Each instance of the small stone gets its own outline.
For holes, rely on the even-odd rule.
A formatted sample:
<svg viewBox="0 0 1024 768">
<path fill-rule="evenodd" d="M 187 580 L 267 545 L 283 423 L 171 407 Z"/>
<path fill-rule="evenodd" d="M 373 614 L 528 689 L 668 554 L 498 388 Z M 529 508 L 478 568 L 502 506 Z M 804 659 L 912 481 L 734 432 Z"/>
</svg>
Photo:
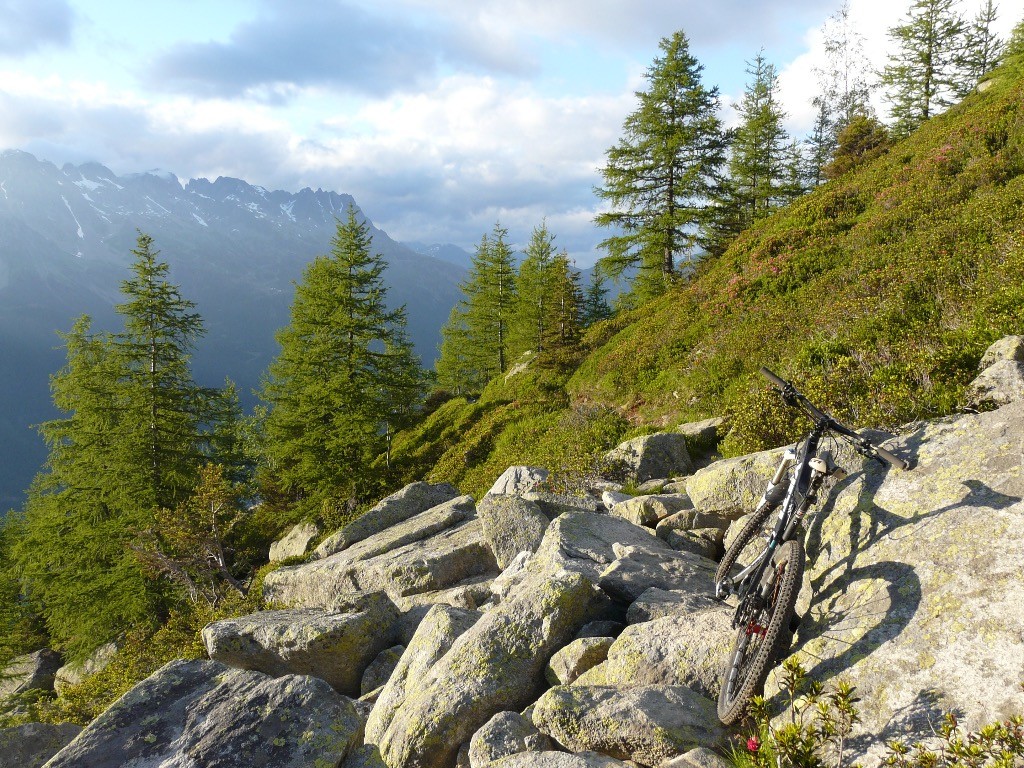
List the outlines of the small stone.
<svg viewBox="0 0 1024 768">
<path fill-rule="evenodd" d="M 606 659 L 610 648 L 615 641 L 613 637 L 589 637 L 576 639 L 555 653 L 551 658 L 545 671 L 546 680 L 552 685 L 567 685 L 575 681 L 578 677 Z"/>
</svg>

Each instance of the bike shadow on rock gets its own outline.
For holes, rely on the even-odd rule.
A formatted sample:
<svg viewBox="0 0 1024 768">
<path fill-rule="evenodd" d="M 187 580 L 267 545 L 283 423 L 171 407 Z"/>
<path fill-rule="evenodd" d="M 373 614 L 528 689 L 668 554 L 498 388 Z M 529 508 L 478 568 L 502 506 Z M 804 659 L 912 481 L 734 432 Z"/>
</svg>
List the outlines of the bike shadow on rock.
<svg viewBox="0 0 1024 768">
<path fill-rule="evenodd" d="M 907 539 L 903 547 L 910 547 L 915 534 L 943 514 L 961 508 L 1005 509 L 1021 502 L 1021 498 L 1004 494 L 973 478 L 961 480 L 967 492 L 960 498 L 937 508 L 905 516 L 894 513 L 877 503 L 876 495 L 891 470 L 870 464 L 838 483 L 821 509 L 811 519 L 806 539 L 811 592 L 810 604 L 799 627 L 791 653 L 801 653 L 806 668 L 808 659 L 814 659 L 808 671 L 812 679 L 825 680 L 843 672 L 887 642 L 899 636 L 913 619 L 921 603 L 922 583 L 913 565 L 890 558 L 857 566 L 859 556 L 879 541 Z M 816 572 L 815 565 L 832 560 L 833 543 L 823 538 L 823 524 L 847 491 L 860 484 L 856 504 L 847 512 L 849 523 L 847 551 L 825 568 Z M 903 445 L 900 454 L 915 465 L 920 441 L 912 439 Z M 908 709 L 908 717 L 924 706 L 925 698 L 920 695 Z"/>
<path fill-rule="evenodd" d="M 864 753 L 873 745 L 887 744 L 894 740 L 906 740 L 909 734 L 937 734 L 946 715 L 951 714 L 959 720 L 966 718 L 966 712 L 960 707 L 952 706 L 945 702 L 936 690 L 919 690 L 911 704 L 896 708 L 877 734 L 863 733 L 850 737 L 847 743 L 852 753 Z"/>
</svg>

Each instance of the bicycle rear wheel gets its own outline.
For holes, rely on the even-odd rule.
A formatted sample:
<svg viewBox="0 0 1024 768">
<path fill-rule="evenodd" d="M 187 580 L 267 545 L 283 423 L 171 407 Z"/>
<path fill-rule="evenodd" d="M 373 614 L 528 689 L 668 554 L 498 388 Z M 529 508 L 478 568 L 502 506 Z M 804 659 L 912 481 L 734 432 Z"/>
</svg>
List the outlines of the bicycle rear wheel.
<svg viewBox="0 0 1024 768">
<path fill-rule="evenodd" d="M 738 629 L 733 650 L 726 668 L 717 708 L 719 718 L 724 725 L 733 724 L 743 716 L 752 697 L 761 693 L 770 669 L 774 666 L 783 644 L 789 641 L 789 628 L 802 580 L 805 556 L 802 541 L 792 540 L 782 544 L 773 557 L 771 567 L 765 569 L 761 587 L 767 587 L 767 599 L 765 607 L 743 626 Z"/>
</svg>

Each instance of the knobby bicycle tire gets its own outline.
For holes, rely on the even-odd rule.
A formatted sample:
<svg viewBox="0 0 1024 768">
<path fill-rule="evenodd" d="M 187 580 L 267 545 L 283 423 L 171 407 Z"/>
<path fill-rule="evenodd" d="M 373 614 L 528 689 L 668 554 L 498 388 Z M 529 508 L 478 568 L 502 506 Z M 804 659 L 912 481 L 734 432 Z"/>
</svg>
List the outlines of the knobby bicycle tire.
<svg viewBox="0 0 1024 768">
<path fill-rule="evenodd" d="M 754 511 L 726 552 L 716 571 L 715 580 L 716 585 L 725 579 L 743 551 L 754 537 L 761 530 L 773 511 L 777 510 L 777 506 L 772 506 L 768 504 L 764 504 Z"/>
<path fill-rule="evenodd" d="M 782 544 L 774 555 L 771 569 L 765 571 L 766 577 L 774 579 L 769 604 L 762 613 L 764 630 L 759 643 L 753 640 L 758 636 L 749 632 L 748 626 L 741 626 L 737 631 L 734 648 L 725 671 L 717 708 L 719 718 L 724 725 L 731 725 L 743 716 L 752 697 L 761 693 L 766 679 L 780 652 L 782 643 L 788 641 L 790 633 L 782 631 L 789 628 L 802 581 L 804 566 L 804 552 L 801 540 L 792 540 Z M 735 671 L 737 678 L 733 685 L 728 684 Z"/>
</svg>

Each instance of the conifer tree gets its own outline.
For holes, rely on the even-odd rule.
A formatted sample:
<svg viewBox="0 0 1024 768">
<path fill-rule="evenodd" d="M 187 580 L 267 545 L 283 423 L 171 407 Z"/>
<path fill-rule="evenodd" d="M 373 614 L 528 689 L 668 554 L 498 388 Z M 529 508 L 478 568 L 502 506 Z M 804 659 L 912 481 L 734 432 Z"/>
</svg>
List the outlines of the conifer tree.
<svg viewBox="0 0 1024 768">
<path fill-rule="evenodd" d="M 469 331 L 466 320 L 466 306 L 463 300 L 451 310 L 448 320 L 441 328 L 442 339 L 439 349 L 439 355 L 435 365 L 435 373 L 438 385 L 443 389 L 456 395 L 466 395 L 481 390 L 482 374 L 473 368 L 469 345 Z"/>
<path fill-rule="evenodd" d="M 541 365 L 552 367 L 561 367 L 569 364 L 578 349 L 581 335 L 581 318 L 582 294 L 579 284 L 579 274 L 573 267 L 565 251 L 554 256 L 547 270 L 548 298 L 538 359 Z"/>
<path fill-rule="evenodd" d="M 528 351 L 543 353 L 547 332 L 547 324 L 551 310 L 552 294 L 554 290 L 552 266 L 555 258 L 554 237 L 547 229 L 545 222 L 534 229 L 516 277 L 517 300 L 512 325 L 512 342 L 513 357 Z"/>
<path fill-rule="evenodd" d="M 738 109 L 741 120 L 732 137 L 723 205 L 727 215 L 720 220 L 717 245 L 712 251 L 721 251 L 732 237 L 755 222 L 766 217 L 800 194 L 802 185 L 797 180 L 803 174 L 798 168 L 800 158 L 794 158 L 790 141 L 784 127 L 785 114 L 778 101 L 778 77 L 774 66 L 759 52 L 746 69 L 751 78 Z"/>
<path fill-rule="evenodd" d="M 266 453 L 278 485 L 307 508 L 332 512 L 352 508 L 374 484 L 373 460 L 385 450 L 385 435 L 396 372 L 409 366 L 414 353 L 404 335 L 405 310 L 390 310 L 385 306 L 386 288 L 381 277 L 386 264 L 379 254 L 372 254 L 369 225 L 358 221 L 351 205 L 345 222 L 339 221 L 329 255 L 317 257 L 305 270 L 292 304 L 290 324 L 276 334 L 281 350 L 269 369 L 261 394 L 270 407 L 266 423 Z M 417 400 L 420 393 L 409 393 L 410 403 Z"/>
<path fill-rule="evenodd" d="M 125 318 L 125 330 L 114 339 L 114 348 L 124 371 L 125 396 L 130 406 L 123 415 L 122 427 L 125 431 L 126 446 L 133 454 L 133 464 L 144 472 L 144 486 L 152 495 L 147 499 L 137 498 L 136 502 L 148 507 L 172 507 L 185 498 L 194 486 L 202 456 L 201 426 L 212 416 L 206 409 L 208 401 L 192 379 L 189 363 L 194 344 L 205 333 L 194 303 L 182 297 L 178 288 L 167 281 L 169 264 L 158 260 L 152 237 L 140 232 L 134 255 L 133 277 L 123 283 L 120 289 L 128 300 L 114 308 Z"/>
<path fill-rule="evenodd" d="M 581 323 L 583 327 L 587 327 L 598 321 L 606 319 L 612 316 L 613 312 L 608 300 L 609 290 L 606 286 L 607 279 L 599 265 L 591 274 L 591 280 L 584 293 L 581 306 Z"/>
<path fill-rule="evenodd" d="M 460 286 L 464 295 L 442 330 L 441 356 L 437 364 L 438 379 L 454 392 L 479 393 L 489 380 L 508 370 L 512 347 L 510 331 L 518 300 L 512 251 L 507 242 L 508 230 L 496 224 L 491 235 L 484 235 L 474 254 L 472 266 L 467 280 Z"/>
<path fill-rule="evenodd" d="M 817 109 L 815 120 L 811 133 L 805 141 L 808 151 L 808 182 L 811 187 L 819 185 L 826 180 L 823 169 L 831 160 L 837 144 L 835 129 L 835 124 L 830 115 L 829 107 L 823 99 L 817 97 L 813 102 Z"/>
<path fill-rule="evenodd" d="M 660 55 L 646 72 L 647 88 L 636 93 L 640 106 L 625 119 L 621 140 L 606 152 L 607 162 L 602 170 L 603 184 L 594 191 L 610 208 L 596 217 L 594 222 L 615 232 L 600 244 L 609 254 L 601 261 L 610 276 L 616 277 L 633 266 L 640 268 L 632 290 L 641 298 L 661 293 L 677 279 L 679 263 L 694 259 L 702 231 L 714 217 L 712 199 L 718 189 L 726 142 L 717 112 L 719 104 L 718 88 L 706 88 L 701 81 L 702 66 L 690 52 L 686 35 L 680 31 L 660 41 Z"/>
<path fill-rule="evenodd" d="M 997 65 L 1002 57 L 1005 46 L 994 30 L 997 19 L 998 6 L 991 0 L 985 0 L 984 4 L 971 22 L 966 25 L 963 43 L 957 59 L 957 74 L 953 86 L 957 97 L 962 98 L 973 91 L 980 79 Z"/>
<path fill-rule="evenodd" d="M 115 308 L 125 319 L 125 330 L 118 334 L 93 334 L 89 317 L 80 318 L 64 337 L 68 364 L 51 381 L 54 404 L 67 416 L 43 424 L 40 428 L 50 450 L 45 469 L 34 482 L 26 505 L 24 532 L 14 551 L 27 593 L 41 605 L 47 629 L 55 645 L 79 657 L 133 625 L 153 620 L 156 609 L 166 601 L 161 587 L 147 579 L 129 544 L 151 523 L 157 506 L 179 502 L 191 491 L 201 459 L 201 425 L 208 415 L 198 405 L 202 400 L 188 370 L 192 344 L 202 333 L 202 324 L 192 305 L 166 279 L 168 265 L 158 260 L 151 236 L 139 233 L 131 277 L 121 285 L 126 301 Z"/>
<path fill-rule="evenodd" d="M 892 104 L 893 132 L 898 137 L 906 136 L 948 104 L 955 88 L 958 59 L 965 25 L 955 9 L 955 0 L 914 0 L 903 23 L 890 28 L 889 35 L 897 47 L 883 71 L 881 81 L 887 88 L 886 99 Z"/>
<path fill-rule="evenodd" d="M 837 178 L 857 167 L 881 155 L 888 150 L 892 143 L 887 129 L 877 118 L 861 116 L 854 119 L 839 136 L 839 143 L 832 160 L 823 170 L 825 177 L 829 179 Z"/>
</svg>

